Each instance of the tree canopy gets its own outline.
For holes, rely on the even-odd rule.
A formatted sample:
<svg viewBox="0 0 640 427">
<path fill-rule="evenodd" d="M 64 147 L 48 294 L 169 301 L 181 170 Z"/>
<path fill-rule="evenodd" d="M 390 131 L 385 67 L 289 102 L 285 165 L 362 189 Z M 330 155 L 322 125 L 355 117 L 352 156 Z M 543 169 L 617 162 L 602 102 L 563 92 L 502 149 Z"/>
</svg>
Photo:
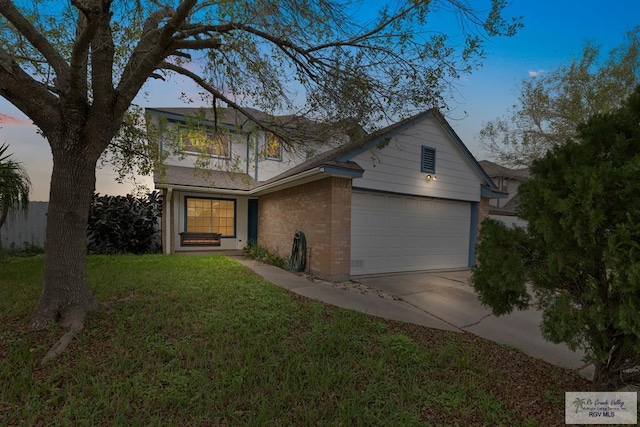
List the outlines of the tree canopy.
<svg viewBox="0 0 640 427">
<path fill-rule="evenodd" d="M 498 162 L 504 165 L 518 167 L 527 166 L 553 148 L 564 144 L 567 140 L 576 136 L 576 125 L 585 122 L 593 115 L 613 111 L 621 106 L 621 100 L 626 99 L 640 82 L 640 27 L 627 33 L 624 43 L 610 51 L 607 58 L 603 58 L 602 48 L 594 42 L 586 42 L 580 57 L 554 70 L 521 81 L 518 101 L 508 113 L 483 125 L 480 134 L 481 143 Z"/>
<path fill-rule="evenodd" d="M 38 127 L 51 147 L 53 166 L 48 209 L 43 293 L 32 320 L 32 327 L 42 327 L 50 321 L 58 319 L 74 333 L 82 329 L 86 313 L 98 306 L 86 283 L 86 231 L 89 208 L 95 189 L 95 169 L 99 158 L 124 128 L 124 141 L 134 141 L 135 118 L 131 119 L 131 105 L 150 79 L 167 79 L 179 75 L 194 82 L 202 91 L 203 102 L 213 108 L 220 106 L 234 108 L 254 120 L 256 108 L 270 114 L 285 112 L 320 120 L 356 122 L 362 126 L 370 125 L 385 117 L 399 118 L 413 110 L 444 105 L 443 91 L 453 80 L 477 67 L 483 56 L 483 42 L 488 36 L 513 35 L 521 25 L 518 19 L 504 18 L 505 0 L 487 0 L 480 7 L 453 0 L 431 1 L 404 0 L 375 3 L 328 0 L 243 0 L 217 1 L 199 0 L 161 1 L 74 0 L 63 2 L 52 0 L 0 0 L 0 95 L 25 113 Z M 294 139 L 275 123 L 255 120 L 261 127 L 290 142 Z"/>
<path fill-rule="evenodd" d="M 502 223 L 489 219 L 482 223 L 478 253 L 478 267 L 474 270 L 472 282 L 482 301 L 498 315 L 526 307 L 533 296 L 543 310 L 542 333 L 550 341 L 567 343 L 571 349 L 581 348 L 585 350 L 587 360 L 595 364 L 594 388 L 599 389 L 617 389 L 629 382 L 639 382 L 640 352 L 640 197 L 640 85 L 616 111 L 594 115 L 586 124 L 577 127 L 576 140 L 554 148 L 531 166 L 532 179 L 519 187 L 519 216 L 528 222 L 527 229 L 507 229 Z M 531 282 L 533 292 L 532 296 L 525 284 Z"/>
</svg>

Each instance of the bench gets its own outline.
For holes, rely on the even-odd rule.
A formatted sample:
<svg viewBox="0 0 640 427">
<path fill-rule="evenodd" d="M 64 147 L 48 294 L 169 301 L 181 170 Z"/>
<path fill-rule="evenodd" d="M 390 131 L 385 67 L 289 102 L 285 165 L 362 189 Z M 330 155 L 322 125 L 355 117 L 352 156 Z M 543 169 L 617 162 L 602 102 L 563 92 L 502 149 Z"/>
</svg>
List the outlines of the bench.
<svg viewBox="0 0 640 427">
<path fill-rule="evenodd" d="M 180 240 L 181 246 L 220 246 L 221 244 L 220 238 L 221 234 L 217 233 L 197 232 L 180 232 Z"/>
</svg>

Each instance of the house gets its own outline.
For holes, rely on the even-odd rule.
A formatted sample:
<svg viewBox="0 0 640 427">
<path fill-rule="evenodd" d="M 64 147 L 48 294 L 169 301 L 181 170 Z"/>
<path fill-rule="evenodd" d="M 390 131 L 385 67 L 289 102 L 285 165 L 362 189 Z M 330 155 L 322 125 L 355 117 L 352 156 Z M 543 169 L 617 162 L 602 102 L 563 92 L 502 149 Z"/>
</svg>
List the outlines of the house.
<svg viewBox="0 0 640 427">
<path fill-rule="evenodd" d="M 526 221 L 519 219 L 517 215 L 518 199 L 518 188 L 524 182 L 530 179 L 530 171 L 526 168 L 514 169 L 505 167 L 489 161 L 483 160 L 479 163 L 498 187 L 503 191 L 508 192 L 508 196 L 503 199 L 491 199 L 489 203 L 489 217 L 499 220 L 511 227 L 515 226 L 526 227 Z"/>
<path fill-rule="evenodd" d="M 439 112 L 429 110 L 368 135 L 353 138 L 333 148 L 330 143 L 311 155 L 282 152 L 278 160 L 266 154 L 269 135 L 251 128 L 247 121 L 235 120 L 230 140 L 223 149 L 209 154 L 215 166 L 206 174 L 200 174 L 182 159 L 167 159 L 166 174 L 155 176 L 155 187 L 163 192 L 165 203 L 163 215 L 163 246 L 165 253 L 241 249 L 251 240 L 288 256 L 295 231 L 305 232 L 308 248 L 307 267 L 312 274 L 331 280 L 343 280 L 353 276 L 408 271 L 467 268 L 474 265 L 476 237 L 479 221 L 488 214 L 489 199 L 507 197 L 494 183 Z M 148 109 L 151 116 L 168 119 L 178 126 L 195 112 L 182 109 Z M 208 240 L 184 234 L 210 230 L 220 235 L 218 240 Z M 222 160 L 240 166 L 233 172 L 214 167 Z M 210 118 L 200 116 L 201 124 L 211 127 Z M 183 146 L 191 150 L 190 141 L 183 142 Z"/>
</svg>

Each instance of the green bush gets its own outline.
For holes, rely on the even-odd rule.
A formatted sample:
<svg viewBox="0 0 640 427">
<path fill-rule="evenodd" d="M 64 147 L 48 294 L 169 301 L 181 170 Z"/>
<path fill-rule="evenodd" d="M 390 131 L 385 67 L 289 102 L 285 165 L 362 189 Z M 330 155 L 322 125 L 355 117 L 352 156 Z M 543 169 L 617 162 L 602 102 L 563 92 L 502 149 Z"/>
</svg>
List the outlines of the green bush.
<svg viewBox="0 0 640 427">
<path fill-rule="evenodd" d="M 248 257 L 283 269 L 287 268 L 287 259 L 280 256 L 274 251 L 266 246 L 257 244 L 251 244 L 243 247 L 244 254 Z"/>
<path fill-rule="evenodd" d="M 132 195 L 122 196 L 101 196 L 95 193 L 89 214 L 88 229 L 88 248 L 90 253 L 106 254 L 127 253 L 141 254 L 158 252 L 161 250 L 158 221 L 161 216 L 162 208 L 162 199 L 158 192 L 153 192 L 144 197 L 136 197 Z"/>
<path fill-rule="evenodd" d="M 578 139 L 556 148 L 532 165 L 532 179 L 519 187 L 519 216 L 528 222 L 527 230 L 507 228 L 489 220 L 483 221 L 478 249 L 478 266 L 474 271 L 472 282 L 482 301 L 498 315 L 526 307 L 532 292 L 544 314 L 541 326 L 543 335 L 552 342 L 565 343 L 572 349 L 583 348 L 586 360 L 595 366 L 593 388 L 602 390 L 617 389 L 627 385 L 640 383 L 640 225 L 640 180 L 640 86 L 623 106 L 613 113 L 596 115 L 585 124 L 578 127 Z"/>
</svg>

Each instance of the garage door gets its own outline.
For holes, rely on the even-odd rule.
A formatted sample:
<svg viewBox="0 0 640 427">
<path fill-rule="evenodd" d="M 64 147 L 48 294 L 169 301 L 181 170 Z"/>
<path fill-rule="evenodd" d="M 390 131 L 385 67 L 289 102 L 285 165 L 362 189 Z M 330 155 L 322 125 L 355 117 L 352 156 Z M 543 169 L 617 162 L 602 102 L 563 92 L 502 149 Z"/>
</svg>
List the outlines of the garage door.
<svg viewBox="0 0 640 427">
<path fill-rule="evenodd" d="M 354 191 L 352 199 L 351 248 L 351 275 L 357 275 L 437 269 L 466 268 L 468 264 L 470 237 L 471 206 L 470 202 L 462 202 Z"/>
</svg>

